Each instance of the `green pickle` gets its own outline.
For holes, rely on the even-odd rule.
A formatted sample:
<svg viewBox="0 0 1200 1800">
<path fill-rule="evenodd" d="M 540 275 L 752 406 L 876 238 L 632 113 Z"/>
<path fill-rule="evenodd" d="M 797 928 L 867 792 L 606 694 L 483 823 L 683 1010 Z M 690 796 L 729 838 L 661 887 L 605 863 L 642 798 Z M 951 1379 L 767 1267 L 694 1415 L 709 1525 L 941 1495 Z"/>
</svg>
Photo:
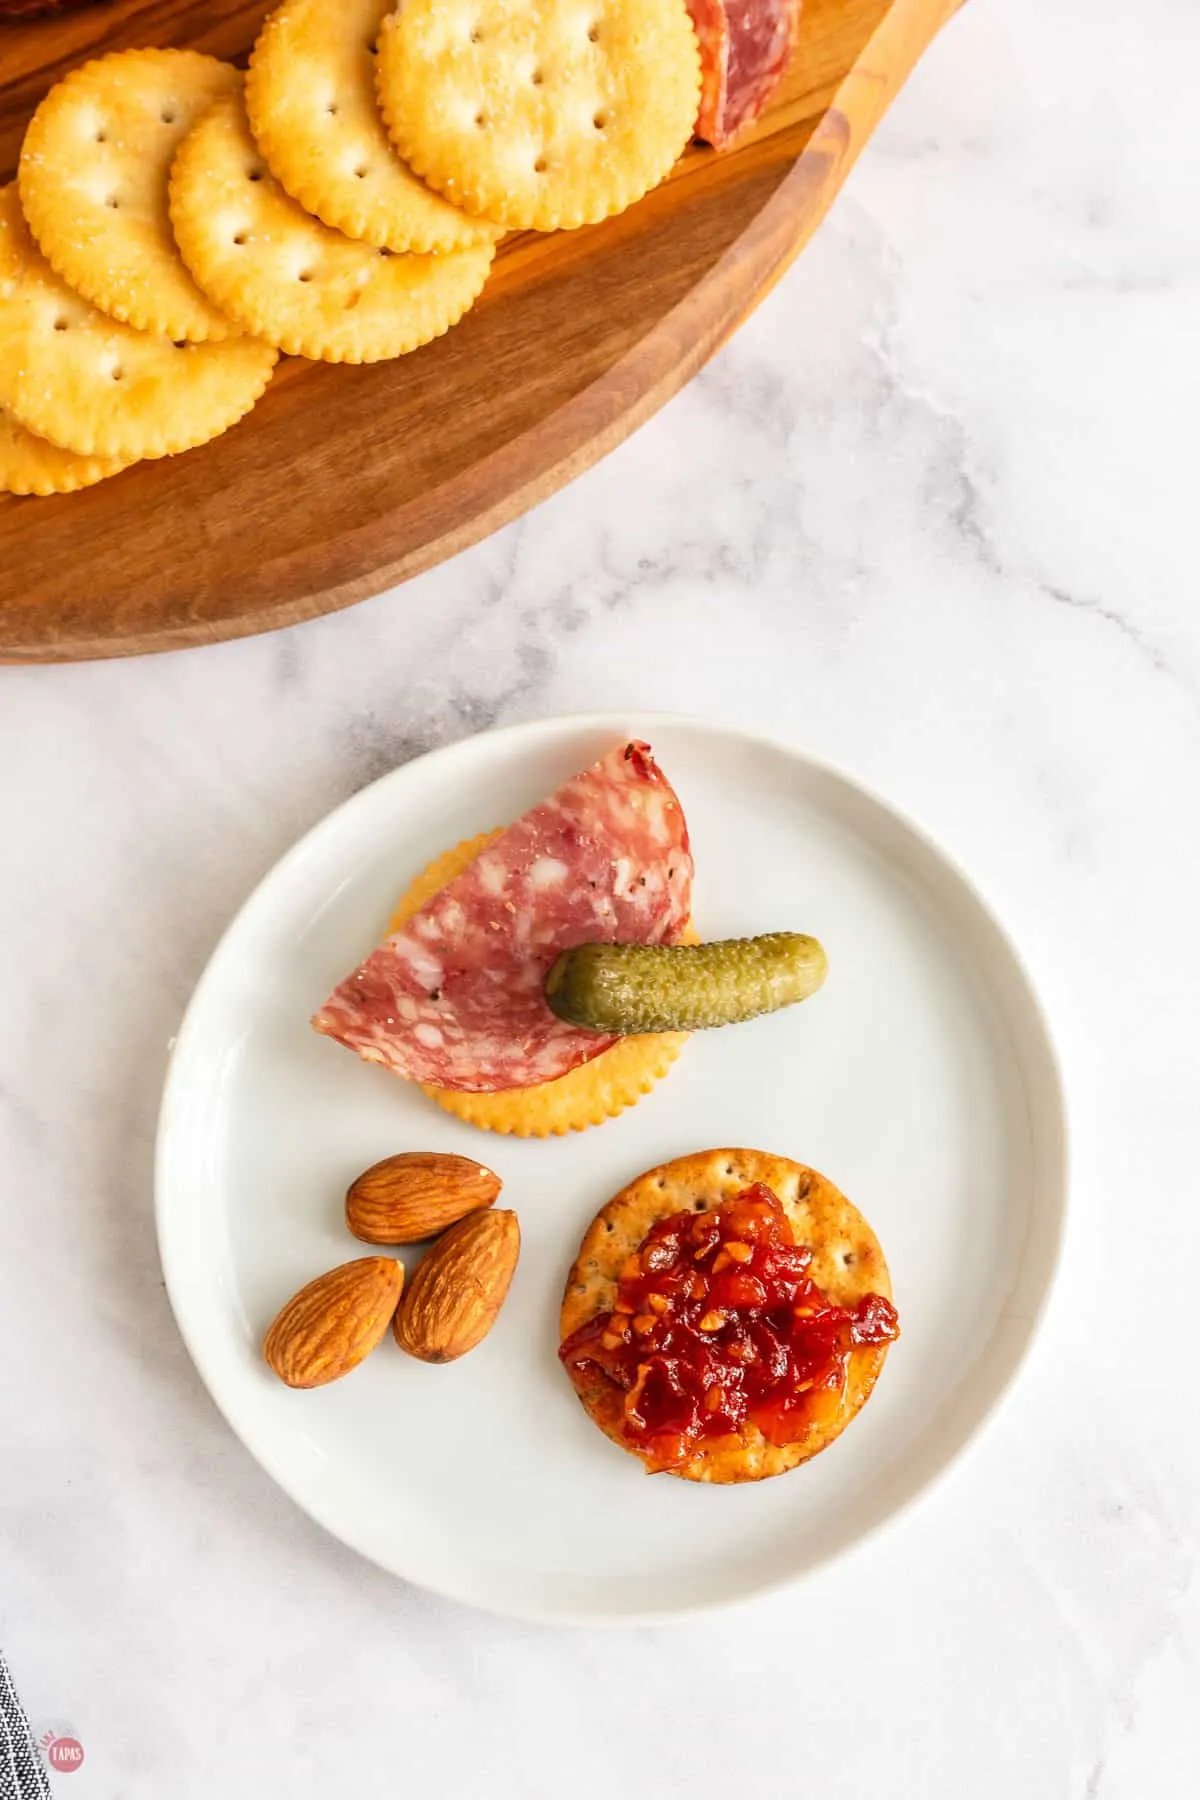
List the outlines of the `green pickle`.
<svg viewBox="0 0 1200 1800">
<path fill-rule="evenodd" d="M 694 945 L 583 944 L 560 955 L 548 974 L 545 990 L 548 1003 L 557 1016 L 575 1026 L 618 1035 L 707 1029 L 735 1023 L 803 1001 L 821 987 L 828 967 L 825 951 L 816 939 L 799 933 L 779 932 Z"/>
</svg>

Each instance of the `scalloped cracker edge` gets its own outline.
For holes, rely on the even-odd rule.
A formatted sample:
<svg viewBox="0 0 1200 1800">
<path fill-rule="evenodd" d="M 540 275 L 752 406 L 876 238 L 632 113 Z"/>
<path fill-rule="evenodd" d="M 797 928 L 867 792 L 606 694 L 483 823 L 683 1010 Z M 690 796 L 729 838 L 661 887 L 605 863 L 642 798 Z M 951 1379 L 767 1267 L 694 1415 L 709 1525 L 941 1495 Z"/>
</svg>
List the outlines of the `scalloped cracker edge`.
<svg viewBox="0 0 1200 1800">
<path fill-rule="evenodd" d="M 184 140 L 173 166 L 170 184 L 170 216 L 183 260 L 204 290 L 248 331 L 288 353 L 331 362 L 366 363 L 398 357 L 442 335 L 471 307 L 485 283 L 495 253 L 489 242 L 439 255 L 399 255 L 354 240 L 324 225 L 295 202 L 271 173 L 252 136 L 241 96 L 220 100 Z"/>
<path fill-rule="evenodd" d="M 505 228 L 462 212 L 423 183 L 400 159 L 388 137 L 374 97 L 375 41 L 394 0 L 342 0 L 336 7 L 325 0 L 286 0 L 267 20 L 254 47 L 244 89 L 251 131 L 272 173 L 291 196 L 326 225 L 356 239 L 397 252 L 443 252 L 499 239 Z"/>
<path fill-rule="evenodd" d="M 237 89 L 241 78 L 232 65 L 192 50 L 148 49 L 113 52 L 73 70 L 52 89 L 35 111 L 23 141 L 17 180 L 23 212 L 43 255 L 66 283 L 103 312 L 134 327 L 172 339 L 215 341 L 237 334 L 237 327 L 196 285 L 180 259 L 170 227 L 167 203 L 168 173 L 180 141 L 215 100 Z"/>
<path fill-rule="evenodd" d="M 666 176 L 689 142 L 697 114 L 701 85 L 699 48 L 685 0 L 537 0 L 519 7 L 506 0 L 408 0 L 385 20 L 378 42 L 376 81 L 381 113 L 400 155 L 422 179 L 465 210 L 517 227 L 546 231 L 596 222 L 628 208 Z"/>
<path fill-rule="evenodd" d="M 20 213 L 15 183 L 0 191 L 0 403 L 34 434 L 81 456 L 129 460 L 174 454 L 213 439 L 252 409 L 270 379 L 276 359 L 275 349 L 244 336 L 213 343 L 176 343 L 115 321 L 72 292 L 40 254 Z"/>
</svg>

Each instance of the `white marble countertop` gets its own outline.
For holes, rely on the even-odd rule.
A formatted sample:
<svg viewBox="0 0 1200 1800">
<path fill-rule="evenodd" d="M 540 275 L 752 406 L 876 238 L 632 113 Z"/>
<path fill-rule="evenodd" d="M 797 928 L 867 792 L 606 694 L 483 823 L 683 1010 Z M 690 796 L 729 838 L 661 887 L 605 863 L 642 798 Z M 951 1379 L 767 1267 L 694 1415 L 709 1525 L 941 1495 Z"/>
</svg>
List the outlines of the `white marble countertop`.
<svg viewBox="0 0 1200 1800">
<path fill-rule="evenodd" d="M 87 1761 L 58 1791 L 108 1800 L 428 1793 L 442 1800 L 608 1800 L 622 1792 L 862 1800 L 1179 1800 L 1200 1790 L 1200 1604 L 1195 1576 L 1200 1494 L 1190 1282 L 1200 1257 L 1196 1135 L 1200 1104 L 1200 600 L 1196 579 L 1200 144 L 1189 72 L 1200 60 L 1200 14 L 1184 0 L 1105 9 L 1088 0 L 973 0 L 932 50 L 799 265 L 704 375 L 606 463 L 519 524 L 401 591 L 281 636 L 134 663 L 0 671 L 0 830 L 5 876 L 0 958 L 0 1135 L 4 1253 L 0 1265 L 0 1638 L 35 1722 L 73 1724 Z M 604 705 L 666 706 L 761 724 L 843 762 L 912 810 L 975 872 L 1026 950 L 1060 1028 L 1077 1105 L 1079 1180 L 1066 1272 L 1046 1333 L 1008 1408 L 965 1463 L 900 1527 L 803 1588 L 743 1612 L 665 1630 L 567 1634 L 480 1617 L 407 1589 L 331 1541 L 275 1490 L 216 1414 L 178 1339 L 162 1288 L 151 1221 L 150 1156 L 165 1044 L 219 932 L 254 882 L 301 830 L 399 758 L 498 721 Z"/>
</svg>

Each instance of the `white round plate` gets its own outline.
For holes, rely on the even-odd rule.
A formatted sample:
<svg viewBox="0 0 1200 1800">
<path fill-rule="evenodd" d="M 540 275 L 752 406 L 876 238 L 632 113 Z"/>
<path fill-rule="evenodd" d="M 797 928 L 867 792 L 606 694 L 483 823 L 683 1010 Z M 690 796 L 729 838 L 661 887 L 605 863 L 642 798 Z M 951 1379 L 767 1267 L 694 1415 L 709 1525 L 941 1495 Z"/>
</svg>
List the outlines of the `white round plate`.
<svg viewBox="0 0 1200 1800">
<path fill-rule="evenodd" d="M 170 1298 L 189 1351 L 227 1420 L 275 1480 L 324 1527 L 388 1570 L 456 1599 L 520 1616 L 561 1621 L 656 1619 L 729 1602 L 795 1579 L 864 1536 L 930 1483 L 976 1431 L 1014 1375 L 1047 1299 L 1059 1246 L 1065 1201 L 1065 1124 L 1059 1076 L 1042 1014 L 1013 948 L 962 873 L 913 826 L 850 780 L 795 750 L 714 725 L 666 716 L 604 715 L 537 722 L 467 740 L 399 768 L 336 810 L 277 865 L 232 924 L 195 992 L 173 1054 L 161 1117 L 157 1177 L 158 1234 Z M 695 918 L 703 936 L 795 928 L 819 935 L 831 957 L 827 986 L 803 1007 L 692 1040 L 657 1090 L 617 1120 L 565 1139 L 522 1141 L 479 1132 L 450 1118 L 419 1092 L 309 1030 L 309 1014 L 381 936 L 393 902 L 437 851 L 516 816 L 627 735 L 647 738 L 684 804 L 696 855 Z M 842 1438 L 810 1465 L 768 1482 L 721 1489 L 647 1475 L 588 1421 L 555 1358 L 562 1282 L 590 1217 L 607 1198 L 646 1166 L 718 1144 L 787 1153 L 824 1171 L 866 1212 L 888 1256 L 903 1331 L 868 1406 Z M 522 1260 L 499 1322 L 478 1351 L 441 1369 L 407 1359 L 390 1340 L 345 1381 L 309 1393 L 286 1390 L 260 1361 L 261 1336 L 284 1299 L 319 1272 L 362 1253 L 342 1223 L 345 1187 L 370 1162 L 404 1148 L 460 1151 L 496 1166 L 522 1227 Z"/>
</svg>

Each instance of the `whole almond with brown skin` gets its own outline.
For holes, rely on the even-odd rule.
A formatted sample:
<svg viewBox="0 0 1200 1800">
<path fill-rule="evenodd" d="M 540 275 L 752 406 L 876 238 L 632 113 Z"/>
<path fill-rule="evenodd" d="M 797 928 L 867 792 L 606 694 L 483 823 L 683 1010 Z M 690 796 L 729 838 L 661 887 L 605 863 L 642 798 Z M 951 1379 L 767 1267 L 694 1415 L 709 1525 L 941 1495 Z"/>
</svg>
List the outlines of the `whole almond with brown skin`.
<svg viewBox="0 0 1200 1800">
<path fill-rule="evenodd" d="M 463 1219 L 442 1236 L 419 1264 L 394 1322 L 394 1337 L 401 1348 L 425 1362 L 444 1363 L 458 1358 L 476 1346 L 492 1327 L 507 1293 L 519 1257 L 520 1235 L 516 1214 L 510 1210 L 479 1211 Z"/>
<path fill-rule="evenodd" d="M 269 1329 L 263 1344 L 263 1357 L 280 1379 L 293 1388 L 313 1388 L 336 1380 L 353 1370 L 380 1343 L 393 1319 L 403 1289 L 404 1265 L 389 1257 L 366 1257 L 343 1264 L 311 1281 L 286 1304 Z"/>
<path fill-rule="evenodd" d="M 346 1198 L 346 1224 L 353 1235 L 367 1243 L 395 1245 L 414 1243 L 433 1237 L 471 1213 L 492 1206 L 501 1191 L 501 1179 L 491 1170 L 462 1155 L 414 1152 L 390 1156 L 364 1171 L 349 1188 Z"/>
</svg>

